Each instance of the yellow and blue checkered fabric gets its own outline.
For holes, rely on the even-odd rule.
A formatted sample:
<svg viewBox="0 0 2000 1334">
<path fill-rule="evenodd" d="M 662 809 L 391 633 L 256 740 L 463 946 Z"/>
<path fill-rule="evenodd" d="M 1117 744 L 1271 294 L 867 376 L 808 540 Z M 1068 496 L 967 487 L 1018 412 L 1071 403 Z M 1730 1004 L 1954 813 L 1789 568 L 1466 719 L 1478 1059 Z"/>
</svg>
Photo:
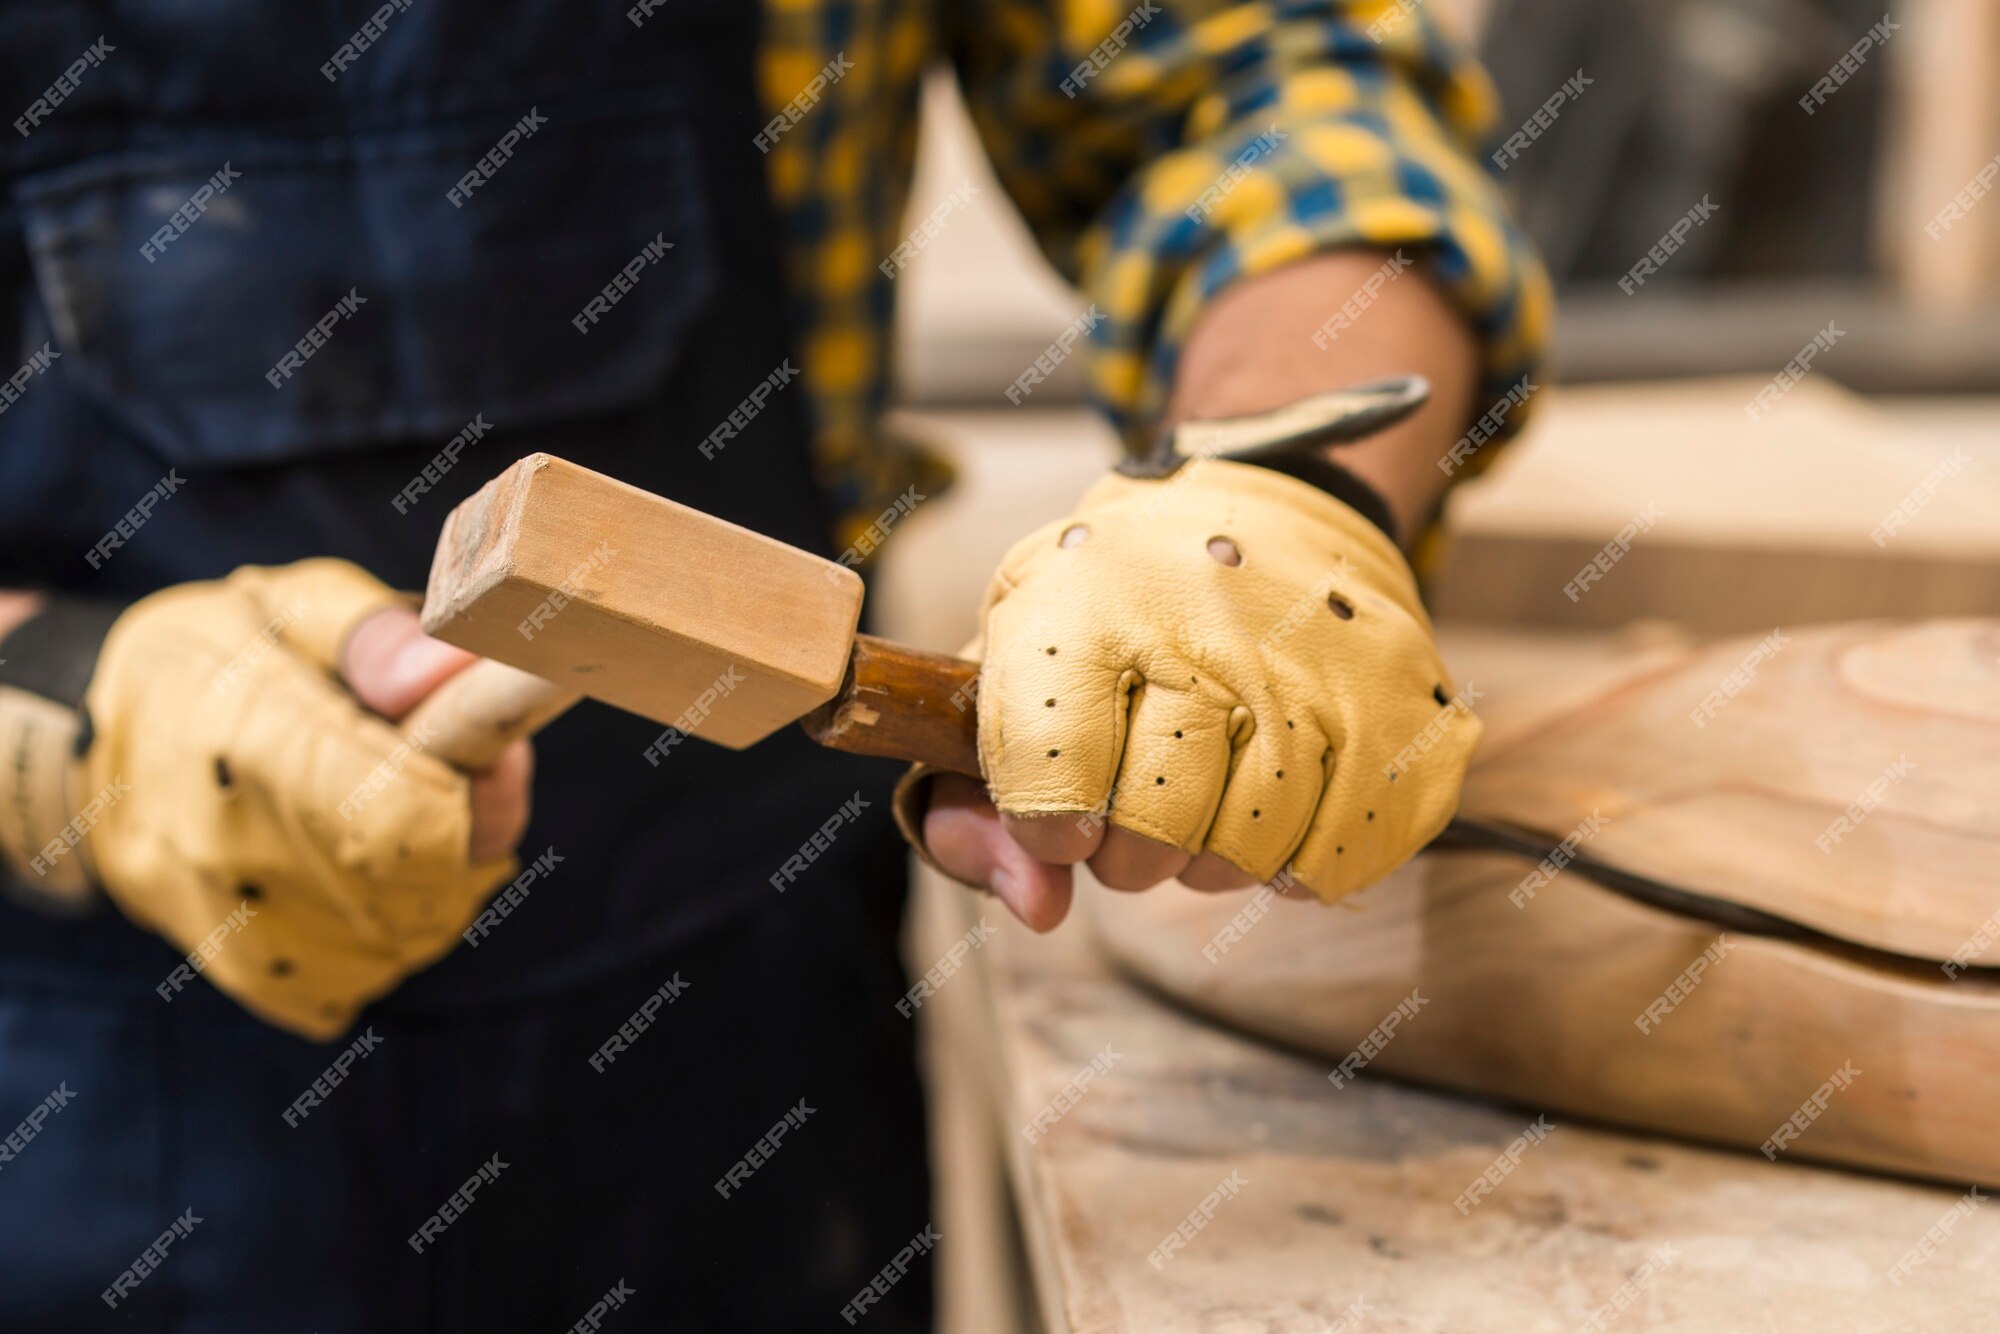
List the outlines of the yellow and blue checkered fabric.
<svg viewBox="0 0 2000 1334">
<path fill-rule="evenodd" d="M 889 0 L 765 0 L 760 93 L 776 113 L 832 65 L 839 73 L 769 147 L 768 173 L 785 232 L 804 376 L 814 400 L 819 475 L 850 520 L 849 539 L 914 482 L 923 493 L 944 481 L 939 464 L 876 429 L 888 389 L 893 280 L 878 267 L 904 237 L 921 77 L 938 61 L 952 63 L 997 174 L 1054 264 L 1104 316 L 1092 330 L 1087 370 L 1093 397 L 1136 445 L 1166 400 L 1179 347 L 1203 305 L 1227 284 L 1331 247 L 1404 248 L 1472 321 L 1484 351 L 1482 404 L 1496 401 L 1533 369 L 1548 337 L 1552 303 L 1547 276 L 1476 157 L 1497 110 L 1489 80 L 1415 0 Z M 1474 473 L 1498 451 L 1486 447 L 1470 460 Z M 1231 187 L 1200 203 L 1227 171 Z"/>
</svg>

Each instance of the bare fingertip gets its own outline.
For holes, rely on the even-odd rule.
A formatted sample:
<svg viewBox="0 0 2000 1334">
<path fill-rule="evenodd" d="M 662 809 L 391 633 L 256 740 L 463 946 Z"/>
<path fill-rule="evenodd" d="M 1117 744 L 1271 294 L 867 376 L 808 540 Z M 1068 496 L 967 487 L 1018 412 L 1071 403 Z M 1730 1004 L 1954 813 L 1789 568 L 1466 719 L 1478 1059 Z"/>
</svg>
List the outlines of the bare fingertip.
<svg viewBox="0 0 2000 1334">
<path fill-rule="evenodd" d="M 1085 812 L 1024 815 L 1002 813 L 1002 826 L 1015 843 L 1039 860 L 1050 864 L 1069 865 L 1085 860 L 1094 853 L 1102 842 L 1105 824 L 1101 816 Z"/>
</svg>

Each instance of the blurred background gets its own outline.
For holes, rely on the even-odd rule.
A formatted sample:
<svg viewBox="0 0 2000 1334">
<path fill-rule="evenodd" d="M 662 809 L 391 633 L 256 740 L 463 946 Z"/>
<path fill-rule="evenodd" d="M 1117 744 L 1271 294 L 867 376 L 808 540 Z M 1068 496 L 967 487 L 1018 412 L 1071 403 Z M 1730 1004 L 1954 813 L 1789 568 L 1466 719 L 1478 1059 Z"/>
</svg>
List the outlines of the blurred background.
<svg viewBox="0 0 2000 1334">
<path fill-rule="evenodd" d="M 1498 135 L 1518 125 L 1580 67 L 1594 82 L 1504 175 L 1519 216 L 1544 253 L 1560 290 L 1554 355 L 1529 428 L 1489 474 L 1453 493 L 1449 551 L 1427 594 L 1445 635 L 1525 629 L 1539 636 L 1764 634 L 1819 620 L 1993 614 L 2000 609 L 2000 203 L 1985 198 L 1980 172 L 2000 160 L 2000 2 L 1844 0 L 1421 0 L 1425 9 L 1480 51 L 1503 100 Z M 948 652 L 965 642 L 991 565 L 1019 532 L 1060 514 L 1115 455 L 1115 441 L 1085 406 L 1074 359 L 1017 407 L 1005 389 L 1084 308 L 1038 254 L 986 165 L 948 76 L 929 87 L 914 218 L 968 179 L 980 187 L 899 282 L 900 429 L 930 440 L 956 460 L 961 481 L 945 499 L 921 506 L 888 544 L 876 604 L 887 632 Z M 942 1329 L 1055 1329 L 1101 1285 L 1074 1260 L 1093 1224 L 1078 1201 L 1115 1201 L 1118 1192 L 1012 1133 L 1042 1095 L 1021 1088 L 1032 1045 L 1008 1024 L 1042 976 L 987 960 L 989 987 L 947 989 L 925 1016 L 940 1196 Z M 967 899 L 926 875 L 907 957 L 921 970 L 966 928 Z M 1648 505 L 1662 515 L 1589 596 L 1572 602 L 1560 589 L 1624 523 Z M 1767 413 L 1745 409 L 1830 322 L 1841 335 Z M 1621 288 L 1636 262 L 1704 200 L 1714 208 L 1660 271 Z M 1799 103 L 1872 30 L 1882 34 L 1810 114 Z M 1025 960 L 1062 947 L 1053 936 L 1020 951 Z"/>
<path fill-rule="evenodd" d="M 2000 6 L 1989 0 L 1618 0 L 1424 0 L 1424 9 L 1479 52 L 1503 99 L 1499 126 L 1515 127 L 1579 67 L 1594 82 L 1505 173 L 1517 215 L 1538 244 L 1563 294 L 1554 370 L 1566 382 L 1769 369 L 1788 360 L 1830 307 L 1842 314 L 1841 382 L 1867 392 L 2000 390 L 2000 211 L 1974 207 L 1934 237 L 1925 228 L 2000 150 Z M 1077 310 L 994 188 L 926 254 L 903 310 L 904 390 L 916 402 L 987 403 Z M 992 185 L 948 78 L 938 80 L 927 109 L 924 185 L 938 193 L 966 178 Z M 1718 207 L 1662 271 L 1629 296 L 1616 283 L 1670 225 L 1706 197 Z M 1808 115 L 1798 100 L 1885 17 L 1895 26 Z"/>
</svg>

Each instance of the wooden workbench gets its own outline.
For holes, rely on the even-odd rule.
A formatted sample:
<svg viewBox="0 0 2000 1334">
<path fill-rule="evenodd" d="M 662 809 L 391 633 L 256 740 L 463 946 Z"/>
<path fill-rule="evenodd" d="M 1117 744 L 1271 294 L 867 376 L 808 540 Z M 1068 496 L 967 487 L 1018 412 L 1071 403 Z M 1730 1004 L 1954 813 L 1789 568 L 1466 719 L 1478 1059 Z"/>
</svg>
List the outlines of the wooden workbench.
<svg viewBox="0 0 2000 1334">
<path fill-rule="evenodd" d="M 1717 1151 L 1549 1118 L 1555 1127 L 1466 1215 L 1453 1203 L 1536 1119 L 1539 1109 L 1494 1105 L 1366 1077 L 1336 1090 L 1324 1062 L 1282 1052 L 1198 1020 L 1116 976 L 1090 946 L 1080 921 L 1037 939 L 998 908 L 933 878 L 924 885 L 911 958 L 936 960 L 981 917 L 996 929 L 926 1005 L 932 1080 L 955 1147 L 946 1157 L 968 1199 L 947 1202 L 942 1229 L 960 1287 L 952 1326 L 1003 1330 L 1014 1245 L 1023 1250 L 1033 1318 L 1052 1331 L 1200 1332 L 1578 1330 L 1651 1260 L 1655 1268 L 1600 1327 L 1699 1331 L 1987 1329 L 2000 1326 L 2000 1209 L 1960 1208 L 1953 1232 L 1897 1286 L 1887 1272 L 1963 1199 L 1961 1191 Z M 1240 1182 L 1185 1245 L 1156 1268 L 1148 1255 L 1233 1173 Z M 1023 1129 L 1093 1060 L 1104 1070 L 1032 1144 Z M 999 1185 L 1018 1220 L 1018 1241 L 991 1227 Z M 984 1188 L 975 1180 L 980 1133 L 1004 1171 Z"/>
</svg>

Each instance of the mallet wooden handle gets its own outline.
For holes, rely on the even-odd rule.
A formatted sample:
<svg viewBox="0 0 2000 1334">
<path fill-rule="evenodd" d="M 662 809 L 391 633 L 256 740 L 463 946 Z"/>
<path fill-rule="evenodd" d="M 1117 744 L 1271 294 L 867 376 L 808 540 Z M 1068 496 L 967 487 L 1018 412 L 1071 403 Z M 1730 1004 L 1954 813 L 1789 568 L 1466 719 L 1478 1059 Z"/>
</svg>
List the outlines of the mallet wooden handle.
<svg viewBox="0 0 2000 1334">
<path fill-rule="evenodd" d="M 857 636 L 847 675 L 838 694 L 800 721 L 815 742 L 843 751 L 920 762 L 972 776 L 979 775 L 975 697 L 978 664 L 918 650 L 867 635 Z M 511 741 L 534 734 L 577 702 L 582 696 L 534 675 L 491 660 L 482 660 L 447 681 L 403 720 L 410 743 L 462 769 L 474 772 L 488 768 Z"/>
<path fill-rule="evenodd" d="M 583 696 L 546 680 L 497 661 L 482 659 L 450 678 L 403 719 L 404 732 L 411 745 L 470 773 L 490 768 L 507 745 L 517 739 L 533 735 L 578 702 Z"/>
</svg>

